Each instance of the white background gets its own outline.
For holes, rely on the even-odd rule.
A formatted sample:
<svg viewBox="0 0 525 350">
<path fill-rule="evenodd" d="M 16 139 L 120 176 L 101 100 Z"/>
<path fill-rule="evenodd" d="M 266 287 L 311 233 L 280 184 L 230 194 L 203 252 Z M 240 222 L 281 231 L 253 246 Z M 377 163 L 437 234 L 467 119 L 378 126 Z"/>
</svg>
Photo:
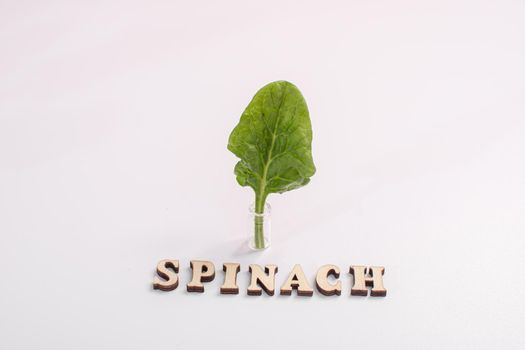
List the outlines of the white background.
<svg viewBox="0 0 525 350">
<path fill-rule="evenodd" d="M 304 348 L 517 349 L 525 348 L 525 117 L 525 3 L 521 1 L 354 1 L 313 3 L 279 1 L 249 2 L 5 1 L 0 6 L 0 349 L 198 349 L 222 347 L 232 349 Z M 238 186 L 232 173 L 236 158 L 226 150 L 228 135 L 256 90 L 272 80 L 289 79 L 301 89 L 309 105 L 314 132 L 313 153 L 318 171 L 306 188 L 268 198 L 273 207 L 273 247 L 260 254 L 246 250 L 246 211 L 253 198 L 252 190 Z M 279 265 L 276 283 L 280 287 L 294 263 L 301 263 L 311 282 L 318 267 L 329 262 L 342 267 L 343 294 L 339 297 L 246 296 L 249 263 Z M 386 298 L 350 297 L 349 264 L 385 265 Z M 181 260 L 181 286 L 171 293 L 152 291 L 151 283 L 157 261 L 167 257 Z M 213 260 L 219 273 L 203 294 L 186 293 L 190 259 Z M 222 262 L 241 262 L 239 296 L 219 296 Z"/>
</svg>

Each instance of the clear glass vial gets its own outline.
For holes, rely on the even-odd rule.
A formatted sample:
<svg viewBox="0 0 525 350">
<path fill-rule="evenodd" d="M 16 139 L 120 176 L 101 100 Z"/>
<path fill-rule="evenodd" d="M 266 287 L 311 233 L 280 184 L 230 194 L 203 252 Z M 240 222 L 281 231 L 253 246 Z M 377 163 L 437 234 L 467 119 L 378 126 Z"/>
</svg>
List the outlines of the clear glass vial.
<svg viewBox="0 0 525 350">
<path fill-rule="evenodd" d="M 255 204 L 253 204 L 249 207 L 249 211 L 247 227 L 248 239 L 248 244 L 251 250 L 261 250 L 265 249 L 269 247 L 271 243 L 271 207 L 269 203 L 265 203 L 264 209 L 263 213 L 256 213 Z"/>
</svg>

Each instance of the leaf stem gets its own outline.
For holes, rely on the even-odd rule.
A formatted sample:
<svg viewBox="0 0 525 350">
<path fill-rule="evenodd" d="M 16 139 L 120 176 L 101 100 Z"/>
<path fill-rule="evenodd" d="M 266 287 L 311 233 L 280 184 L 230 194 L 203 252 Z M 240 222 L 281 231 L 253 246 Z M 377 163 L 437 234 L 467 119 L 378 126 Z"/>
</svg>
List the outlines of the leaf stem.
<svg viewBox="0 0 525 350">
<path fill-rule="evenodd" d="M 256 249 L 261 249 L 265 248 L 264 233 L 264 210 L 266 197 L 263 192 L 262 194 L 256 193 L 255 207 L 254 226 L 254 231 L 255 245 Z"/>
</svg>

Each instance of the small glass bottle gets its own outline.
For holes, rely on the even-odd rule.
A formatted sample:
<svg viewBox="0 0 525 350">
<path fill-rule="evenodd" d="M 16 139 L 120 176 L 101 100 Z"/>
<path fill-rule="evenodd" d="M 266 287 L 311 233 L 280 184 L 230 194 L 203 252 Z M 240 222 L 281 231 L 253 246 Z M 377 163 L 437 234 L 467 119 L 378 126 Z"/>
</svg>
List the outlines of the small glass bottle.
<svg viewBox="0 0 525 350">
<path fill-rule="evenodd" d="M 265 249 L 269 247 L 271 242 L 271 207 L 269 203 L 265 203 L 264 212 L 262 213 L 256 213 L 255 208 L 255 204 L 252 204 L 249 208 L 248 222 L 247 226 L 248 238 L 248 244 L 251 250 L 261 250 Z"/>
</svg>

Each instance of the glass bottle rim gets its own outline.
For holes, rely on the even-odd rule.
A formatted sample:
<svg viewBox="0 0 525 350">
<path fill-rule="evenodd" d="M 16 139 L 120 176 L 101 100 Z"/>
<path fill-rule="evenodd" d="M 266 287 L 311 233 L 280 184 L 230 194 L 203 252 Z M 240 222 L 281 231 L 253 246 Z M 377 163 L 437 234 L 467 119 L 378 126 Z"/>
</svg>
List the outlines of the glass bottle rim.
<svg viewBox="0 0 525 350">
<path fill-rule="evenodd" d="M 265 207 L 264 213 L 260 214 L 261 213 L 255 213 L 255 203 L 253 203 L 248 207 L 250 215 L 258 216 L 262 216 L 269 215 L 271 212 L 271 207 L 270 203 L 266 202 L 264 207 Z"/>
</svg>

